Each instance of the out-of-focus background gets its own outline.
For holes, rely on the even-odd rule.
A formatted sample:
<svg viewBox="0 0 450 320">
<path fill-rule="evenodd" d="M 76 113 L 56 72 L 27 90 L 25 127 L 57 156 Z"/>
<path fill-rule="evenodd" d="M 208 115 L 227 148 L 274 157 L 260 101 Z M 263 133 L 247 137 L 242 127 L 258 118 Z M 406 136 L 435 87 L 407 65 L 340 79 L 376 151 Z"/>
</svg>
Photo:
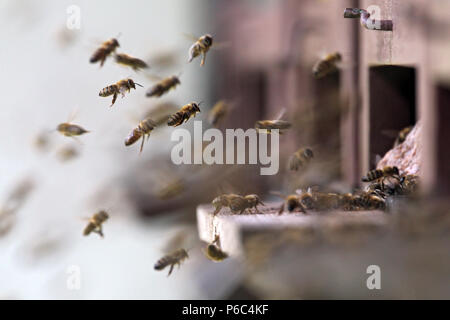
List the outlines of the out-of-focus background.
<svg viewBox="0 0 450 320">
<path fill-rule="evenodd" d="M 212 263 L 203 255 L 196 225 L 196 207 L 225 192 L 257 193 L 269 200 L 275 200 L 270 191 L 293 192 L 297 188 L 319 186 L 329 191 L 344 193 L 360 187 L 360 178 L 392 148 L 397 135 L 386 135 L 421 121 L 423 135 L 416 140 L 422 142 L 420 176 L 426 193 L 447 196 L 450 184 L 449 152 L 445 146 L 450 133 L 445 124 L 448 118 L 450 64 L 448 60 L 450 27 L 447 23 L 450 1 L 350 0 L 268 0 L 64 1 L 0 0 L 0 86 L 2 90 L 0 121 L 0 205 L 17 186 L 30 187 L 30 193 L 11 221 L 0 224 L 0 298 L 27 299 L 181 299 L 345 297 L 368 297 L 346 283 L 352 270 L 344 263 L 352 251 L 344 249 L 320 252 L 320 263 L 305 268 L 302 279 L 308 279 L 308 272 L 339 273 L 342 277 L 330 283 L 299 282 L 302 294 L 287 286 L 296 276 L 286 270 L 293 266 L 292 250 L 280 251 L 273 259 L 280 264 L 257 266 L 254 273 L 242 259 L 233 257 L 221 263 Z M 130 147 L 124 147 L 124 139 L 145 114 L 164 103 L 179 107 L 192 101 L 204 101 L 197 119 L 206 119 L 208 110 L 221 98 L 229 101 L 233 108 L 219 128 L 252 128 L 256 120 L 273 119 L 283 110 L 294 126 L 280 138 L 280 172 L 274 177 L 259 176 L 259 166 L 174 166 L 170 159 L 172 129 L 164 126 L 155 130 L 139 155 L 139 142 Z M 137 72 L 119 65 L 110 56 L 102 68 L 89 62 L 89 58 L 102 42 L 116 36 L 120 44 L 118 51 L 146 60 L 151 68 Z M 377 5 L 382 19 L 393 19 L 394 32 L 367 30 L 355 19 L 343 19 L 343 10 L 348 7 L 366 8 Z M 169 277 L 153 270 L 154 262 L 179 244 L 189 249 L 190 258 Z M 224 44 L 209 51 L 205 66 L 199 67 L 199 58 L 187 64 L 189 46 L 193 43 L 185 34 L 197 36 L 212 33 L 215 42 Z M 99 98 L 98 91 L 128 76 L 143 86 L 120 98 L 110 109 L 111 97 Z M 313 65 L 327 54 L 339 51 L 343 58 L 338 71 L 322 79 L 313 79 L 311 72 Z M 312 146 L 315 156 L 307 170 L 291 174 L 286 164 L 292 153 L 302 146 Z M 179 74 L 181 85 L 160 98 L 147 98 L 144 93 L 158 78 Z M 104 225 L 104 240 L 96 235 L 81 236 L 87 218 L 100 209 L 108 210 L 110 218 Z M 70 120 L 91 131 L 75 140 L 55 132 L 57 124 Z M 435 296 L 449 291 L 432 276 L 433 269 L 424 273 L 416 272 L 422 265 L 407 274 L 422 279 L 432 279 L 428 287 L 440 286 Z M 384 298 L 421 297 L 411 293 L 411 288 L 392 285 Z M 70 30 L 66 25 L 71 6 L 79 7 L 81 28 Z M 81 271 L 80 290 L 69 290 L 67 282 L 74 267 Z M 61 148 L 75 148 L 77 155 L 68 160 L 61 155 Z M 405 266 L 409 257 L 424 257 L 413 254 L 398 258 L 396 273 Z M 391 260 L 381 244 L 374 248 L 379 259 Z M 448 257 L 436 246 L 437 255 L 448 262 Z M 435 273 L 440 275 L 448 264 L 442 264 Z M 192 120 L 182 126 L 192 130 Z M 373 257 L 365 254 L 363 262 Z"/>
</svg>

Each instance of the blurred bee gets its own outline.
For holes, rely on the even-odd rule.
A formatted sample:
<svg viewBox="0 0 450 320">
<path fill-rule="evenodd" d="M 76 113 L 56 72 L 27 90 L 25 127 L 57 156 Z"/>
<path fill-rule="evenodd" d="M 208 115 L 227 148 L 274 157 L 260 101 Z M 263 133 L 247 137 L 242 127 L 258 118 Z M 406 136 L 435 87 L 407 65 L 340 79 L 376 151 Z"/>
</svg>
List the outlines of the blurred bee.
<svg viewBox="0 0 450 320">
<path fill-rule="evenodd" d="M 299 200 L 302 206 L 308 210 L 315 210 L 319 211 L 335 209 L 339 208 L 339 203 L 340 199 L 338 194 L 334 193 L 319 192 L 313 188 L 309 187 L 306 192 L 300 189 L 297 192 L 299 196 Z"/>
<path fill-rule="evenodd" d="M 354 211 L 359 209 L 355 197 L 352 193 L 346 193 L 344 194 L 340 194 L 339 197 L 339 208 L 346 211 Z"/>
<path fill-rule="evenodd" d="M 113 38 L 102 43 L 102 44 L 94 53 L 91 57 L 90 59 L 90 63 L 95 63 L 99 61 L 100 61 L 100 67 L 102 67 L 107 57 L 116 50 L 116 48 L 120 47 L 119 43 L 118 43 L 117 39 Z"/>
<path fill-rule="evenodd" d="M 287 196 L 283 196 L 281 193 L 272 191 L 270 193 L 279 197 L 283 199 L 283 202 L 279 209 L 278 214 L 282 214 L 286 206 L 289 212 L 293 212 L 294 210 L 299 209 L 302 213 L 306 213 L 306 209 L 299 199 L 299 195 L 297 194 L 292 194 Z"/>
<path fill-rule="evenodd" d="M 212 261 L 216 262 L 220 262 L 227 258 L 228 258 L 228 254 L 224 252 L 220 249 L 218 245 L 219 239 L 219 235 L 216 235 L 216 236 L 213 242 L 207 245 L 206 250 L 202 250 L 207 258 Z"/>
<path fill-rule="evenodd" d="M 301 167 L 302 167 L 308 163 L 314 156 L 313 151 L 309 148 L 301 148 L 292 155 L 289 161 L 289 166 L 290 170 L 294 170 L 296 171 Z"/>
<path fill-rule="evenodd" d="M 116 63 L 127 66 L 131 67 L 134 71 L 138 71 L 141 69 L 149 68 L 148 67 L 147 63 L 140 59 L 131 56 L 126 54 L 120 53 L 122 54 L 117 54 L 115 55 L 115 59 Z"/>
<path fill-rule="evenodd" d="M 402 190 L 402 194 L 411 194 L 417 191 L 419 187 L 419 176 L 411 174 L 407 174 L 409 175 L 402 176 L 400 180 L 400 182 Z"/>
<path fill-rule="evenodd" d="M 386 166 L 382 169 L 377 169 L 369 171 L 362 179 L 363 182 L 370 182 L 385 176 L 399 175 L 399 169 L 395 166 Z"/>
<path fill-rule="evenodd" d="M 383 194 L 384 197 L 392 195 L 397 195 L 402 193 L 402 186 L 401 179 L 399 176 L 395 175 L 388 175 L 390 176 L 385 176 L 381 178 L 379 183 L 381 186 L 381 190 Z"/>
<path fill-rule="evenodd" d="M 317 79 L 325 77 L 325 76 L 334 72 L 337 70 L 337 65 L 340 61 L 341 63 L 342 58 L 341 54 L 337 52 L 329 54 L 326 57 L 318 61 L 313 67 L 313 76 Z"/>
<path fill-rule="evenodd" d="M 254 194 L 249 195 L 245 196 L 241 196 L 236 194 L 224 194 L 213 199 L 212 204 L 215 208 L 213 215 L 215 215 L 224 207 L 229 207 L 233 214 L 238 214 L 236 213 L 242 214 L 245 210 L 254 208 L 256 213 L 258 213 L 257 205 L 259 204 L 264 205 L 258 196 Z"/>
<path fill-rule="evenodd" d="M 166 124 L 171 114 L 179 110 L 178 109 L 177 105 L 173 103 L 169 102 L 163 102 L 165 103 L 160 103 L 156 105 L 149 110 L 144 114 L 144 118 L 148 118 L 149 117 L 153 119 L 157 126 L 162 126 L 160 125 Z"/>
<path fill-rule="evenodd" d="M 62 134 L 63 135 L 69 137 L 73 137 L 81 135 L 90 132 L 78 125 L 73 124 L 69 123 L 62 123 L 58 125 L 56 130 Z"/>
<path fill-rule="evenodd" d="M 202 59 L 200 65 L 201 66 L 203 66 L 205 62 L 207 52 L 208 52 L 211 47 L 213 43 L 213 39 L 211 35 L 207 34 L 202 36 L 190 47 L 189 52 L 189 57 L 188 62 L 190 63 L 192 60 L 200 55 L 202 55 Z"/>
<path fill-rule="evenodd" d="M 72 146 L 67 146 L 58 150 L 57 155 L 60 160 L 60 161 L 65 162 L 73 159 L 77 157 L 79 154 L 76 148 Z"/>
<path fill-rule="evenodd" d="M 155 97 L 153 96 L 159 97 L 171 90 L 181 83 L 178 76 L 172 76 L 164 79 L 159 82 L 149 89 L 146 94 L 147 97 Z"/>
<path fill-rule="evenodd" d="M 175 265 L 176 265 L 180 266 L 182 261 L 189 257 L 187 251 L 184 249 L 178 249 L 172 253 L 165 256 L 158 260 L 154 266 L 155 271 L 156 270 L 162 270 L 168 266 L 170 266 L 170 267 L 168 275 L 169 277 L 172 272 Z"/>
<path fill-rule="evenodd" d="M 413 128 L 413 126 L 407 126 L 400 131 L 394 144 L 394 146 L 398 146 L 396 145 L 403 143 L 406 139 L 408 135 L 411 131 Z"/>
<path fill-rule="evenodd" d="M 365 193 L 361 193 L 363 194 L 355 195 L 354 198 L 354 204 L 356 205 L 360 208 L 364 210 L 372 210 L 379 209 L 384 210 L 385 208 L 385 200 L 381 197 L 373 194 Z"/>
<path fill-rule="evenodd" d="M 93 232 L 97 233 L 102 237 L 104 236 L 102 230 L 102 225 L 109 217 L 106 211 L 101 210 L 93 215 L 89 220 L 88 224 L 85 228 L 82 235 L 86 236 Z"/>
<path fill-rule="evenodd" d="M 271 133 L 271 130 L 276 129 L 282 130 L 291 128 L 291 123 L 287 121 L 283 120 L 260 120 L 255 123 L 255 127 L 258 131 L 263 129 L 267 129 L 267 133 Z M 281 130 L 279 134 L 282 134 Z"/>
<path fill-rule="evenodd" d="M 167 200 L 175 197 L 185 191 L 186 187 L 184 181 L 180 179 L 176 179 L 170 183 L 166 186 L 158 190 L 157 195 L 160 199 L 165 200 Z"/>
<path fill-rule="evenodd" d="M 138 126 L 132 130 L 130 134 L 126 137 L 125 142 L 125 146 L 129 146 L 133 144 L 142 137 L 142 141 L 140 149 L 140 152 L 142 152 L 145 140 L 146 135 L 147 137 L 147 141 L 149 137 L 152 130 L 156 127 L 156 123 L 152 120 L 150 118 L 146 118 L 138 124 Z"/>
<path fill-rule="evenodd" d="M 136 85 L 143 87 L 142 86 L 141 84 L 135 83 L 132 79 L 128 78 L 129 79 L 123 79 L 112 85 L 108 86 L 104 88 L 99 92 L 99 96 L 103 97 L 107 97 L 113 94 L 113 98 L 112 103 L 110 107 L 114 104 L 117 98 L 118 94 L 121 94 L 123 99 L 126 91 L 130 92 L 131 88 L 136 89 Z"/>
<path fill-rule="evenodd" d="M 33 143 L 36 148 L 40 151 L 44 151 L 48 149 L 50 143 L 49 132 L 43 131 L 41 132 L 35 136 Z"/>
<path fill-rule="evenodd" d="M 192 102 L 184 106 L 177 112 L 169 117 L 168 122 L 168 126 L 173 126 L 175 127 L 180 125 L 189 120 L 191 116 L 195 117 L 196 113 L 201 112 L 199 108 L 199 104 L 195 103 L 196 102 Z"/>
<path fill-rule="evenodd" d="M 229 110 L 229 106 L 227 102 L 224 100 L 219 100 L 213 107 L 209 112 L 208 115 L 208 120 L 209 122 L 212 126 L 217 127 L 219 123 L 220 122 L 225 118 Z"/>
</svg>

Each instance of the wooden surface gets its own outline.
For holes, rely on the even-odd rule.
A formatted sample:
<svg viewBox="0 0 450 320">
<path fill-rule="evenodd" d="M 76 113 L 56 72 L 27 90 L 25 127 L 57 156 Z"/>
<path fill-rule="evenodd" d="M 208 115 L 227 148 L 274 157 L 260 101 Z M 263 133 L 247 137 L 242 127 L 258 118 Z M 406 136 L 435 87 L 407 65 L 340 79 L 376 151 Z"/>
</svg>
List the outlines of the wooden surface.
<svg viewBox="0 0 450 320">
<path fill-rule="evenodd" d="M 296 212 L 292 213 L 285 212 L 279 216 L 277 212 L 281 205 L 281 201 L 274 203 L 266 203 L 266 206 L 260 208 L 261 214 L 231 214 L 230 209 L 224 208 L 215 216 L 212 213 L 214 208 L 210 205 L 202 205 L 197 208 L 197 219 L 199 235 L 200 239 L 206 242 L 212 242 L 216 235 L 219 235 L 222 249 L 231 256 L 246 256 L 245 242 L 249 239 L 248 235 L 259 232 L 274 233 L 288 229 L 308 232 L 312 230 L 322 230 L 322 235 L 316 232 L 316 238 L 323 240 L 323 232 L 342 230 L 347 226 L 354 225 L 383 226 L 386 222 L 386 217 L 384 213 L 380 211 L 364 211 L 346 212 L 340 211 L 318 212 L 310 212 L 306 214 Z"/>
</svg>

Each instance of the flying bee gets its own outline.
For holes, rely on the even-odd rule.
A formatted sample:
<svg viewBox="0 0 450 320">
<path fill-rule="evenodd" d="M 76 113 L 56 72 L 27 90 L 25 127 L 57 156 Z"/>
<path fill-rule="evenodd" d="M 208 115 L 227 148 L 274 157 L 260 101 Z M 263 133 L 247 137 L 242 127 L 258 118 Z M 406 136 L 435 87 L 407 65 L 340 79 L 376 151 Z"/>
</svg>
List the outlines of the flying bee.
<svg viewBox="0 0 450 320">
<path fill-rule="evenodd" d="M 255 123 L 255 127 L 258 131 L 264 129 L 266 129 L 268 133 L 271 133 L 271 130 L 277 129 L 280 130 L 288 129 L 291 127 L 291 123 L 287 121 L 283 120 L 260 120 Z M 282 134 L 281 130 L 279 134 Z"/>
<path fill-rule="evenodd" d="M 73 137 L 81 135 L 90 132 L 78 125 L 73 124 L 69 123 L 62 123 L 58 125 L 56 130 L 62 134 L 63 135 L 69 137 Z"/>
<path fill-rule="evenodd" d="M 325 76 L 334 72 L 337 70 L 337 64 L 342 61 L 342 57 L 340 53 L 336 52 L 334 53 L 328 54 L 327 56 L 320 60 L 314 65 L 312 70 L 313 74 L 313 76 L 317 79 L 325 77 Z"/>
<path fill-rule="evenodd" d="M 179 111 L 169 117 L 168 122 L 168 126 L 173 126 L 175 127 L 180 125 L 189 120 L 191 116 L 195 117 L 196 113 L 197 113 L 201 112 L 199 108 L 200 103 L 198 104 L 194 102 L 192 102 L 188 104 L 183 106 Z"/>
<path fill-rule="evenodd" d="M 147 63 L 142 60 L 123 53 L 119 53 L 121 54 L 115 54 L 115 59 L 116 63 L 127 66 L 131 67 L 134 71 L 138 71 L 141 69 L 149 68 L 148 67 Z"/>
<path fill-rule="evenodd" d="M 399 169 L 395 166 L 386 166 L 382 169 L 375 169 L 368 172 L 365 177 L 361 178 L 363 182 L 370 182 L 382 177 L 386 176 L 399 175 Z"/>
<path fill-rule="evenodd" d="M 90 59 L 90 63 L 95 63 L 99 61 L 100 61 L 100 67 L 102 67 L 107 57 L 116 50 L 116 48 L 120 47 L 119 43 L 118 43 L 117 39 L 113 38 L 102 43 L 102 44 L 94 53 L 91 57 Z"/>
<path fill-rule="evenodd" d="M 206 34 L 197 39 L 197 40 L 189 49 L 189 57 L 188 62 L 190 63 L 192 60 L 200 55 L 202 55 L 202 59 L 200 65 L 201 66 L 203 66 L 205 62 L 207 52 L 208 52 L 211 47 L 213 43 L 213 38 L 210 34 Z"/>
<path fill-rule="evenodd" d="M 413 126 L 408 126 L 404 128 L 403 128 L 398 134 L 397 138 L 394 144 L 394 146 L 397 146 L 399 144 L 403 143 L 406 139 L 408 135 L 411 131 L 413 128 Z"/>
<path fill-rule="evenodd" d="M 160 81 L 148 90 L 146 94 L 147 97 L 159 97 L 171 90 L 181 83 L 178 76 L 170 76 Z"/>
<path fill-rule="evenodd" d="M 225 118 L 229 110 L 229 106 L 228 103 L 224 100 L 219 100 L 213 107 L 209 112 L 208 115 L 208 120 L 212 126 L 217 127 L 219 123 L 220 122 Z"/>
<path fill-rule="evenodd" d="M 177 265 L 180 267 L 182 261 L 189 257 L 187 251 L 184 249 L 178 249 L 172 253 L 165 256 L 158 260 L 154 266 L 155 271 L 156 270 L 162 270 L 168 266 L 170 266 L 168 277 L 172 273 L 174 266 Z"/>
<path fill-rule="evenodd" d="M 85 228 L 82 235 L 86 236 L 93 232 L 97 233 L 102 237 L 104 236 L 102 230 L 102 225 L 109 217 L 109 216 L 106 211 L 102 210 L 93 215 L 89 220 L 88 224 Z"/>
<path fill-rule="evenodd" d="M 99 96 L 103 97 L 107 97 L 113 94 L 113 98 L 112 103 L 110 107 L 114 104 L 117 98 L 118 94 L 121 94 L 123 99 L 126 91 L 130 92 L 131 88 L 136 89 L 136 85 L 143 87 L 143 86 L 133 81 L 133 80 L 129 78 L 127 79 L 123 79 L 112 85 L 108 86 L 104 88 L 99 92 Z"/>
<path fill-rule="evenodd" d="M 60 160 L 60 161 L 65 162 L 73 159 L 77 157 L 79 154 L 78 150 L 72 146 L 67 146 L 58 150 L 57 155 Z"/>
<path fill-rule="evenodd" d="M 172 181 L 167 185 L 157 191 L 157 195 L 160 199 L 165 200 L 167 200 L 173 198 L 177 196 L 186 190 L 186 185 L 184 181 L 180 179 L 175 179 L 177 180 Z"/>
<path fill-rule="evenodd" d="M 150 118 L 146 118 L 138 124 L 138 126 L 132 130 L 125 140 L 125 146 L 129 146 L 133 144 L 142 137 L 142 144 L 141 142 L 140 152 L 142 152 L 145 140 L 146 135 L 147 137 L 147 141 L 149 137 L 152 130 L 156 127 L 156 123 L 152 120 Z"/>
<path fill-rule="evenodd" d="M 216 235 L 216 236 L 213 242 L 207 245 L 206 250 L 202 250 L 207 258 L 212 261 L 216 262 L 220 262 L 227 258 L 228 258 L 228 254 L 222 251 L 219 246 L 218 244 L 219 240 L 219 235 Z"/>
<path fill-rule="evenodd" d="M 314 156 L 313 151 L 309 148 L 301 148 L 292 155 L 289 161 L 289 166 L 290 170 L 294 170 L 296 171 L 301 167 L 302 167 L 308 163 Z"/>
</svg>

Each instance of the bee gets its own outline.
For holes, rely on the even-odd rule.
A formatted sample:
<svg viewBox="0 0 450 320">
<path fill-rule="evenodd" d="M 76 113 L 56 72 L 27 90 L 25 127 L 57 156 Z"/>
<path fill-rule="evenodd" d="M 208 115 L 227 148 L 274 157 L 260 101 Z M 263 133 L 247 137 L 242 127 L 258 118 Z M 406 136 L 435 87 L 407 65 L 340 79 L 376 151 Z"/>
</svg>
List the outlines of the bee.
<svg viewBox="0 0 450 320">
<path fill-rule="evenodd" d="M 188 104 L 183 106 L 179 111 L 169 117 L 168 122 L 168 126 L 173 126 L 175 127 L 180 125 L 189 120 L 191 116 L 195 117 L 196 113 L 201 112 L 199 108 L 200 104 L 194 103 L 196 102 L 192 102 Z"/>
<path fill-rule="evenodd" d="M 158 270 L 162 270 L 165 268 L 170 265 L 168 276 L 172 273 L 174 266 L 176 265 L 180 266 L 182 261 L 189 257 L 187 251 L 184 249 L 178 249 L 172 253 L 165 256 L 158 260 L 154 266 L 154 269 L 160 271 Z"/>
<path fill-rule="evenodd" d="M 363 183 L 364 182 L 370 182 L 382 177 L 386 176 L 399 175 L 399 169 L 395 166 L 386 166 L 382 169 L 377 169 L 369 171 L 366 176 L 362 178 Z"/>
<path fill-rule="evenodd" d="M 125 146 L 129 146 L 133 144 L 142 137 L 142 144 L 141 142 L 140 152 L 142 152 L 145 140 L 146 135 L 147 137 L 147 141 L 149 137 L 152 130 L 156 127 L 156 123 L 152 120 L 150 118 L 146 118 L 138 124 L 138 126 L 132 130 L 125 140 Z"/>
<path fill-rule="evenodd" d="M 219 100 L 213 107 L 209 112 L 208 115 L 208 120 L 212 126 L 217 127 L 220 121 L 222 121 L 226 116 L 229 110 L 229 106 L 227 102 L 224 100 Z"/>
<path fill-rule="evenodd" d="M 112 103 L 110 107 L 114 104 L 117 98 L 118 94 L 121 94 L 123 99 L 126 91 L 130 92 L 131 88 L 136 89 L 136 85 L 143 87 L 143 86 L 139 84 L 134 82 L 132 79 L 128 78 L 129 79 L 123 79 L 112 85 L 108 86 L 104 88 L 99 92 L 99 96 L 103 97 L 107 97 L 113 94 L 113 98 Z"/>
<path fill-rule="evenodd" d="M 176 179 L 168 184 L 168 185 L 158 190 L 157 195 L 159 198 L 163 200 L 167 200 L 175 197 L 180 194 L 187 189 L 184 181 L 180 179 Z"/>
<path fill-rule="evenodd" d="M 394 144 L 394 147 L 404 142 L 409 134 L 413 128 L 413 126 L 408 126 L 404 128 L 398 133 L 398 135 Z"/>
<path fill-rule="evenodd" d="M 89 131 L 78 125 L 73 124 L 69 123 L 62 123 L 57 126 L 56 130 L 62 134 L 63 135 L 69 137 L 73 137 L 81 135 L 87 133 L 89 133 Z"/>
<path fill-rule="evenodd" d="M 212 243 L 211 243 L 207 245 L 206 250 L 202 250 L 207 258 L 212 261 L 216 262 L 220 262 L 227 258 L 228 258 L 228 254 L 222 251 L 219 247 L 217 243 L 219 242 L 219 235 L 217 235 Z"/>
<path fill-rule="evenodd" d="M 147 63 L 142 60 L 123 53 L 115 55 L 115 59 L 116 63 L 131 67 L 134 71 L 138 71 L 141 69 L 149 68 L 148 67 Z"/>
<path fill-rule="evenodd" d="M 385 208 L 385 200 L 381 197 L 373 194 L 365 193 L 363 192 L 362 194 L 354 196 L 354 203 L 360 208 L 364 210 L 372 210 L 379 209 L 384 210 Z"/>
<path fill-rule="evenodd" d="M 245 210 L 254 208 L 256 213 L 258 213 L 257 205 L 259 204 L 264 205 L 258 196 L 254 194 L 243 196 L 235 194 L 226 194 L 217 197 L 213 199 L 212 204 L 215 208 L 213 215 L 215 215 L 224 207 L 229 207 L 233 214 L 238 214 L 236 213 L 242 214 Z"/>
<path fill-rule="evenodd" d="M 146 96 L 149 97 L 159 97 L 171 90 L 181 83 L 178 76 L 172 76 L 164 79 L 159 82 L 152 87 L 146 92 Z"/>
<path fill-rule="evenodd" d="M 72 146 L 67 146 L 65 147 L 60 149 L 57 154 L 58 158 L 63 162 L 71 160 L 78 156 L 79 154 L 77 150 L 77 149 Z"/>
<path fill-rule="evenodd" d="M 49 133 L 44 131 L 42 131 L 35 136 L 33 143 L 36 148 L 40 151 L 46 151 L 48 148 L 50 144 L 50 140 Z"/>
<path fill-rule="evenodd" d="M 334 193 L 319 192 L 313 188 L 309 187 L 306 192 L 300 189 L 297 192 L 300 202 L 306 210 L 315 210 L 319 211 L 335 209 L 339 208 L 339 203 L 340 199 L 338 194 Z"/>
<path fill-rule="evenodd" d="M 354 211 L 359 209 L 356 202 L 355 197 L 352 193 L 343 193 L 345 194 L 340 194 L 338 199 L 339 203 L 339 208 L 346 211 Z"/>
<path fill-rule="evenodd" d="M 325 77 L 325 76 L 334 72 L 337 70 L 337 65 L 340 61 L 341 63 L 342 58 L 341 54 L 337 52 L 329 54 L 326 57 L 318 61 L 313 67 L 313 76 L 317 79 Z"/>
<path fill-rule="evenodd" d="M 258 130 L 266 129 L 268 133 L 271 133 L 271 130 L 276 129 L 281 130 L 288 129 L 291 127 L 291 123 L 287 121 L 283 120 L 260 120 L 255 123 L 255 128 Z M 282 133 L 281 131 L 280 134 Z"/>
<path fill-rule="evenodd" d="M 381 190 L 383 193 L 384 197 L 391 195 L 397 195 L 402 193 L 402 187 L 401 178 L 397 175 L 394 175 L 390 176 L 385 176 L 381 178 L 379 183 L 381 186 Z"/>
<path fill-rule="evenodd" d="M 296 171 L 301 167 L 302 167 L 308 163 L 314 156 L 313 151 L 309 148 L 301 148 L 292 155 L 289 162 L 289 166 L 290 170 L 294 170 Z"/>
<path fill-rule="evenodd" d="M 116 38 L 112 38 L 102 43 L 102 44 L 94 53 L 91 57 L 90 59 L 90 63 L 95 63 L 99 61 L 100 61 L 100 67 L 102 67 L 107 57 L 116 50 L 116 48 L 120 47 L 119 43 Z"/>
<path fill-rule="evenodd" d="M 409 175 L 402 176 L 400 180 L 400 182 L 402 190 L 402 194 L 409 194 L 413 193 L 417 191 L 419 187 L 419 176 L 411 174 L 407 174 Z"/>
<path fill-rule="evenodd" d="M 106 211 L 102 210 L 93 215 L 89 220 L 88 224 L 85 228 L 82 235 L 86 236 L 93 232 L 97 233 L 102 237 L 104 236 L 102 230 L 102 225 L 109 217 L 109 216 Z"/>
<path fill-rule="evenodd" d="M 282 214 L 286 206 L 289 212 L 293 212 L 294 210 L 299 209 L 302 213 L 306 213 L 306 209 L 299 199 L 299 195 L 297 194 L 292 194 L 287 196 L 283 196 L 281 193 L 277 192 L 271 192 L 271 194 L 273 194 L 283 199 L 283 202 L 279 209 L 278 214 Z"/>
<path fill-rule="evenodd" d="M 189 57 L 188 62 L 189 64 L 192 60 L 200 55 L 202 55 L 202 59 L 200 65 L 201 66 L 203 66 L 205 62 L 207 52 L 208 52 L 211 47 L 213 43 L 213 39 L 211 35 L 207 34 L 202 36 L 190 47 L 189 52 Z"/>
<path fill-rule="evenodd" d="M 167 123 L 168 120 L 170 115 L 175 112 L 178 111 L 178 107 L 173 103 L 169 102 L 163 102 L 165 103 L 160 103 L 156 105 L 144 113 L 144 118 L 148 118 L 149 117 L 153 119 L 157 126 L 160 126 Z"/>
</svg>

